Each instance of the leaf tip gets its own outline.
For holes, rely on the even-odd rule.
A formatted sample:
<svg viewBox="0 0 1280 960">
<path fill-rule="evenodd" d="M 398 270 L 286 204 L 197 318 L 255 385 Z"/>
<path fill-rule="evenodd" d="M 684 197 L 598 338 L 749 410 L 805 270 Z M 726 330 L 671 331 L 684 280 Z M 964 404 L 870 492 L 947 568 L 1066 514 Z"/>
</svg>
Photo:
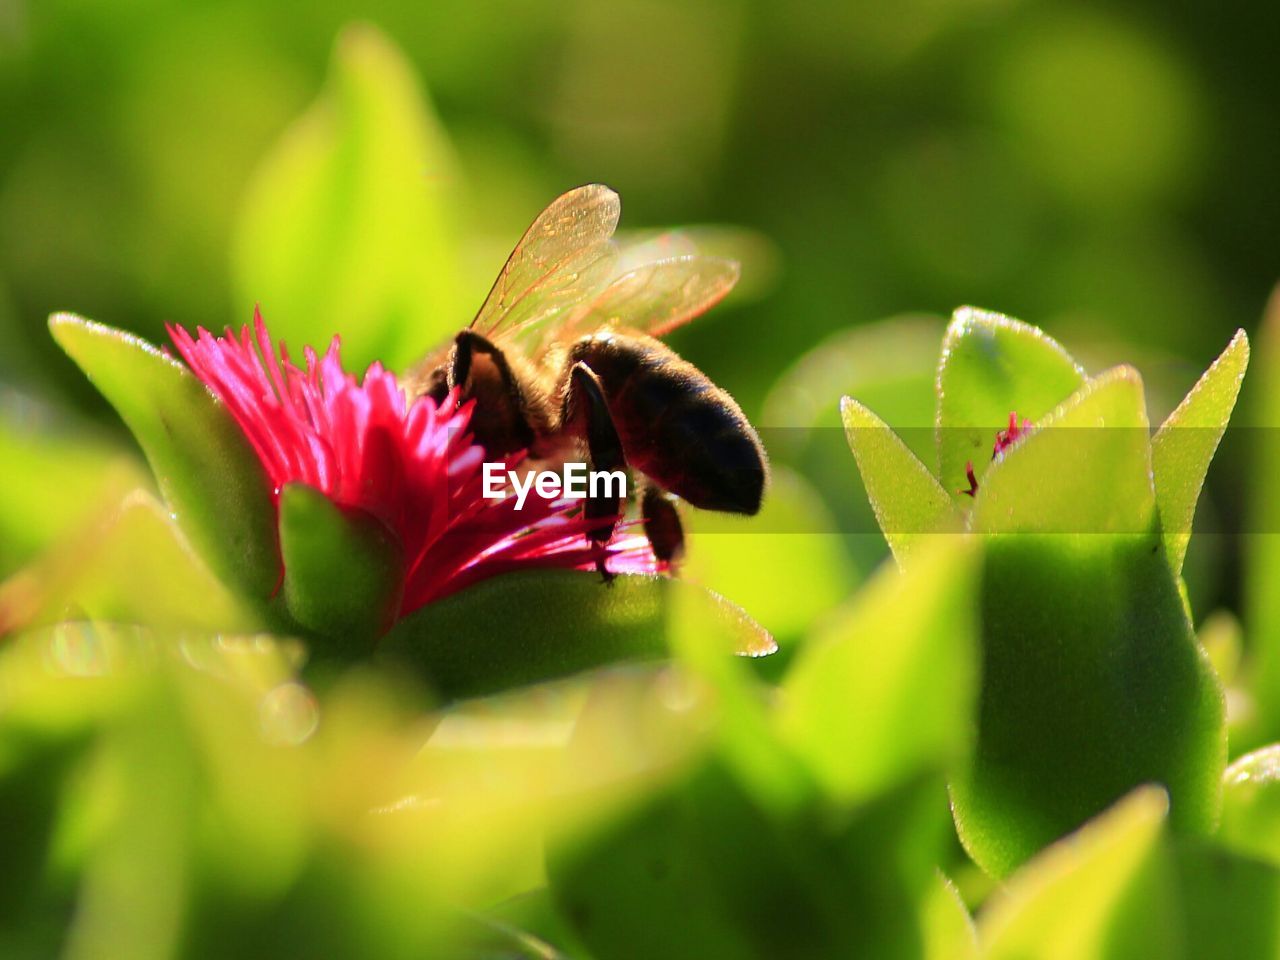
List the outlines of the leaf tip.
<svg viewBox="0 0 1280 960">
<path fill-rule="evenodd" d="M 95 343 L 140 350 L 184 371 L 185 367 L 162 349 L 135 334 L 94 321 L 70 312 L 59 312 L 51 315 L 48 322 L 51 335 L 61 348 L 88 374 L 89 368 L 86 362 L 92 359 L 88 348 Z"/>
<path fill-rule="evenodd" d="M 1006 329 L 1036 334 L 1040 333 L 1038 328 L 1005 314 L 969 305 L 965 305 L 955 309 L 944 336 L 944 343 L 973 333 L 978 330 L 994 331 L 998 329 Z"/>
<path fill-rule="evenodd" d="M 944 335 L 939 377 L 951 350 L 961 339 L 976 335 L 992 341 L 1001 335 L 1032 339 L 1046 347 L 1071 366 L 1079 376 L 1084 377 L 1084 370 L 1060 343 L 1039 327 L 1005 314 L 967 305 L 956 308 Z"/>
<path fill-rule="evenodd" d="M 744 645 L 737 653 L 737 655 L 751 659 L 761 658 L 775 654 L 779 649 L 776 641 L 768 631 L 761 627 L 759 634 L 752 643 Z"/>
<path fill-rule="evenodd" d="M 1242 328 L 1238 328 L 1223 353 L 1223 357 L 1233 357 L 1238 354 L 1241 358 L 1242 369 L 1247 366 L 1251 353 L 1251 344 L 1246 331 Z"/>
<path fill-rule="evenodd" d="M 1141 385 L 1143 381 L 1140 372 L 1130 364 L 1120 364 L 1103 373 L 1098 380 L 1127 382 Z"/>
<path fill-rule="evenodd" d="M 779 647 L 772 633 L 751 616 L 744 608 L 711 589 L 703 588 L 706 592 L 734 624 L 739 639 L 734 650 L 734 655 L 751 659 L 762 658 L 776 653 Z"/>
<path fill-rule="evenodd" d="M 1134 790 L 1133 805 L 1144 810 L 1155 819 L 1164 819 L 1168 814 L 1171 805 L 1167 788 L 1158 783 L 1147 783 Z"/>
<path fill-rule="evenodd" d="M 867 428 L 886 429 L 891 429 L 888 425 L 866 406 L 850 396 L 843 396 L 840 402 L 840 409 L 841 419 L 847 433 L 851 437 L 850 431 Z"/>
<path fill-rule="evenodd" d="M 55 312 L 49 316 L 48 324 L 51 335 L 64 351 L 71 355 L 73 349 L 72 345 L 76 338 L 78 332 L 105 331 L 104 327 L 77 314 L 70 312 Z"/>
<path fill-rule="evenodd" d="M 354 62 L 366 57 L 383 55 L 389 46 L 389 41 L 380 29 L 371 22 L 362 20 L 347 24 L 339 31 L 335 45 L 335 50 L 340 58 L 348 62 Z"/>
<path fill-rule="evenodd" d="M 48 320 L 49 326 L 51 330 L 56 330 L 66 325 L 86 324 L 91 322 L 77 314 L 70 312 L 56 312 L 51 314 Z"/>
</svg>

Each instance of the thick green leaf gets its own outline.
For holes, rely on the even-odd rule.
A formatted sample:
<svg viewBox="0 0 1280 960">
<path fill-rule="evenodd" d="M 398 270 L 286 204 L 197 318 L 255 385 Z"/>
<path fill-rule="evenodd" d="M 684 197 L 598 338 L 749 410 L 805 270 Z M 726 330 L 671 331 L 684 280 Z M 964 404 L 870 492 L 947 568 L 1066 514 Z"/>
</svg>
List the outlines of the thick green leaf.
<svg viewBox="0 0 1280 960">
<path fill-rule="evenodd" d="M 560 832 L 549 837 L 547 870 L 556 902 L 576 938 L 585 943 L 594 955 L 617 958 L 708 957 L 741 960 L 754 957 L 749 930 L 740 929 L 731 906 L 722 905 L 720 884 L 731 887 L 749 886 L 755 874 L 752 862 L 776 853 L 778 841 L 767 833 L 767 820 L 721 768 L 714 768 L 636 798 L 621 815 L 586 832 Z M 734 863 L 738 876 L 728 873 L 729 864 L 716 862 L 707 853 L 708 830 L 717 838 L 730 829 L 747 828 L 752 839 Z M 760 902 L 766 905 L 781 878 L 774 876 L 760 892 Z M 709 818 L 717 807 L 721 816 L 718 825 Z"/>
<path fill-rule="evenodd" d="M 838 957 L 918 958 L 922 943 L 919 904 L 935 880 L 935 867 L 949 833 L 941 778 L 936 774 L 913 778 L 854 807 L 834 811 L 821 795 L 810 792 L 807 803 L 778 804 L 774 784 L 745 769 L 732 735 L 718 728 L 739 723 L 744 711 L 719 709 L 725 686 L 706 687 L 687 675 L 663 671 L 650 676 L 645 697 L 617 695 L 621 677 L 583 712 L 564 766 L 572 781 L 586 781 L 594 811 L 587 820 L 578 812 L 548 839 L 548 874 L 561 911 L 593 955 L 616 957 Z"/>
<path fill-rule="evenodd" d="M 62 787 L 69 771 L 83 764 L 92 743 L 99 699 L 81 690 L 49 689 L 49 677 L 58 671 L 57 647 L 52 644 L 37 652 L 55 656 L 36 657 L 26 637 L 6 637 L 0 648 L 0 688 L 5 691 L 5 708 L 0 714 L 0 823 L 4 824 L 5 870 L 0 875 L 0 950 L 6 956 L 57 955 L 65 938 L 65 923 L 49 923 L 49 919 L 68 920 L 71 911 L 51 909 L 49 876 L 50 852 L 58 833 Z M 61 646 L 73 654 L 66 659 L 75 661 L 75 637 Z"/>
<path fill-rule="evenodd" d="M 348 368 L 361 369 L 376 359 L 393 367 L 416 358 L 460 325 L 454 286 L 457 275 L 447 199 L 454 177 L 452 152 L 404 57 L 386 37 L 367 25 L 348 28 L 337 41 L 327 90 L 280 142 L 257 173 L 243 207 L 235 238 L 233 264 L 236 287 L 245 316 L 259 302 L 274 334 L 294 346 L 321 345 L 340 332 Z"/>
<path fill-rule="evenodd" d="M 984 535 L 982 590 L 982 692 L 977 743 L 971 768 L 952 782 L 953 807 L 960 836 L 973 859 L 999 877 L 1139 784 L 1152 781 L 1166 785 L 1172 797 L 1172 825 L 1200 833 L 1211 828 L 1217 812 L 1218 778 L 1225 760 L 1225 722 L 1221 687 L 1193 635 L 1175 578 L 1164 559 L 1151 472 L 1150 442 L 1141 380 L 1133 369 L 1120 367 L 1084 384 L 998 457 L 984 477 L 968 520 L 971 531 Z M 1038 384 L 1077 379 L 1078 371 L 1059 347 L 1013 321 L 961 313 L 953 326 L 939 382 L 965 386 L 964 374 L 992 364 L 990 374 L 1010 390 L 1022 390 L 1021 373 L 1039 367 Z M 897 470 L 885 469 L 870 497 L 901 495 L 891 480 L 905 476 L 913 488 L 924 468 L 910 462 L 900 444 L 883 443 L 896 455 Z M 995 376 L 1012 355 L 1023 357 L 1018 376 Z M 878 423 L 860 408 L 847 405 L 860 426 Z"/>
<path fill-rule="evenodd" d="M 969 748 L 970 722 L 976 695 L 976 575 L 978 562 L 973 543 L 958 536 L 946 538 L 921 554 L 905 574 L 888 567 L 859 594 L 849 609 L 834 617 L 802 651 L 783 685 L 784 700 L 778 724 L 785 739 L 806 762 L 828 794 L 842 804 L 854 804 L 927 770 L 946 770 Z"/>
<path fill-rule="evenodd" d="M 1233 411 L 1249 360 L 1249 342 L 1244 330 L 1239 330 L 1226 348 L 1162 425 L 1152 441 L 1152 456 L 1155 486 L 1166 550 L 1174 573 L 1180 573 L 1190 538 L 1196 504 L 1209 466 Z"/>
<path fill-rule="evenodd" d="M 5 577 L 60 539 L 83 526 L 108 505 L 115 504 L 132 489 L 146 484 L 146 469 L 137 459 L 86 430 L 74 431 L 58 421 L 51 410 L 40 409 L 29 401 L 9 406 L 0 390 L 0 482 L 0 578 Z"/>
<path fill-rule="evenodd" d="M 0 940 L 9 948 L 12 934 L 57 928 L 66 947 L 68 907 L 76 907 L 73 939 L 103 956 L 161 956 L 174 954 L 199 895 L 191 878 L 198 872 L 209 888 L 236 889 L 242 903 L 265 894 L 278 897 L 293 884 L 298 864 L 298 835 L 311 818 L 298 783 L 299 752 L 269 741 L 275 722 L 266 707 L 290 673 L 277 647 L 262 638 L 240 644 L 233 638 L 119 629 L 93 624 L 68 624 L 32 633 L 5 645 L 0 660 L 0 687 L 6 691 L 6 707 L 0 727 L 0 784 L 28 788 L 29 758 L 10 768 L 14 744 L 81 737 L 89 762 L 67 762 L 51 773 L 61 782 L 46 809 L 57 823 L 40 871 L 21 873 L 29 903 L 20 926 L 6 910 Z M 36 838 L 4 811 L 4 817 L 28 843 Z"/>
<path fill-rule="evenodd" d="M 1198 839 L 1171 837 L 1160 831 L 1164 802 L 1158 791 L 1144 787 L 1064 841 L 1055 844 L 1014 875 L 985 908 L 978 923 L 985 957 L 1030 960 L 1139 960 L 1152 956 L 1169 960 L 1271 960 L 1280 948 L 1280 871 L 1270 864 L 1242 857 Z"/>
<path fill-rule="evenodd" d="M 1095 960 L 1147 957 L 1175 958 L 1181 955 L 1173 896 L 1159 842 L 1167 803 L 1159 790 L 1147 788 L 1134 793 L 1068 839 L 1054 845 L 1017 874 L 987 905 L 979 919 L 979 934 L 984 957 L 999 960 Z"/>
<path fill-rule="evenodd" d="M 222 580 L 257 602 L 264 603 L 277 585 L 280 564 L 276 543 L 276 514 L 268 479 L 255 452 L 229 413 L 183 365 L 136 337 L 65 313 L 50 319 L 53 336 L 115 408 L 142 446 L 172 513 L 205 562 Z"/>
<path fill-rule="evenodd" d="M 1084 373 L 1064 349 L 1039 329 L 1005 316 L 965 307 L 956 311 L 944 338 L 937 378 L 936 437 L 939 475 L 942 485 L 958 504 L 968 501 L 959 491 L 966 488 L 965 465 L 970 462 L 980 483 L 990 463 L 995 432 L 1007 426 L 1010 413 L 1035 421 L 1058 405 L 1085 382 Z"/>
<path fill-rule="evenodd" d="M 396 537 L 375 517 L 356 509 L 344 510 L 319 491 L 302 483 L 287 484 L 280 493 L 280 545 L 285 571 L 282 593 L 289 615 L 313 635 L 313 651 L 316 656 L 353 660 L 366 658 L 372 649 L 372 641 L 388 628 L 397 614 L 403 589 L 404 563 L 403 552 Z"/>
<path fill-rule="evenodd" d="M 1204 841 L 1185 839 L 1172 842 L 1174 876 L 1178 887 L 1181 925 L 1185 936 L 1183 955 L 1190 960 L 1272 960 L 1280 955 L 1280 871 L 1274 864 L 1240 856 Z"/>
<path fill-rule="evenodd" d="M 988 538 L 983 575 L 983 684 L 977 743 L 971 769 L 953 783 L 953 807 L 960 836 L 972 857 L 993 875 L 1003 875 L 1053 840 L 1074 828 L 1140 783 L 1160 782 L 1170 789 L 1173 826 L 1195 833 L 1209 830 L 1217 814 L 1218 780 L 1227 755 L 1222 691 L 1210 664 L 1198 647 L 1164 557 L 1143 538 L 1016 535 Z"/>
<path fill-rule="evenodd" d="M 978 960 L 979 952 L 976 930 L 971 916 L 955 885 L 944 875 L 939 872 L 922 905 L 922 929 L 924 936 L 924 960 Z"/>
<path fill-rule="evenodd" d="M 244 631 L 259 625 L 196 556 L 166 511 L 151 495 L 139 489 L 83 527 L 76 536 L 62 542 L 19 575 L 0 586 L 0 633 L 53 623 L 65 619 L 85 619 L 112 623 L 141 623 L 160 628 Z"/>
<path fill-rule="evenodd" d="M 518 960 L 527 956 L 532 960 L 573 960 L 586 954 L 572 939 L 563 919 L 555 909 L 548 889 L 544 886 L 509 898 L 485 911 L 483 915 L 483 923 L 495 924 L 511 938 L 517 938 L 525 944 L 535 940 L 541 953 L 519 953 L 520 946 L 513 944 L 506 949 L 515 950 L 512 960 Z"/>
<path fill-rule="evenodd" d="M 696 592 L 683 591 L 673 596 L 668 615 L 668 640 L 676 665 L 687 682 L 705 689 L 710 718 L 708 739 L 715 742 L 724 763 L 762 805 L 779 814 L 792 812 L 813 800 L 813 782 L 800 760 L 776 737 L 773 712 L 769 709 L 774 688 L 762 679 L 762 664 L 734 655 L 733 638 L 717 627 L 719 612 Z"/>
<path fill-rule="evenodd" d="M 1256 360 L 1251 378 L 1252 403 L 1248 407 L 1251 445 L 1245 592 L 1246 607 L 1245 626 L 1253 659 L 1251 691 L 1258 712 L 1247 745 L 1254 746 L 1280 739 L 1280 590 L 1275 589 L 1280 580 L 1280 498 L 1276 494 L 1276 481 L 1280 474 L 1280 285 L 1271 294 L 1258 339 Z"/>
<path fill-rule="evenodd" d="M 1155 526 L 1155 496 L 1152 487 L 1147 416 L 1141 378 L 1132 368 L 1118 367 L 1091 380 L 995 461 L 981 483 L 971 517 L 971 530 L 984 533 L 1123 534 L 1144 534 Z"/>
<path fill-rule="evenodd" d="M 1200 625 L 1197 636 L 1200 643 L 1224 686 L 1231 686 L 1236 682 L 1243 652 L 1243 636 L 1240 622 L 1232 612 L 1222 609 L 1212 612 Z"/>
<path fill-rule="evenodd" d="M 668 656 L 669 619 L 674 602 L 702 604 L 713 612 L 718 634 L 704 638 L 706 643 L 749 656 L 767 655 L 776 649 L 773 639 L 740 608 L 693 584 L 661 577 L 619 576 L 606 586 L 596 574 L 578 571 L 530 571 L 496 577 L 422 608 L 399 622 L 378 644 L 378 658 L 408 668 L 445 699 L 482 695 L 517 686 L 558 678 L 617 662 L 653 660 Z"/>
<path fill-rule="evenodd" d="M 1145 412 L 1140 382 L 1132 371 L 1121 367 L 1089 383 L 994 466 L 977 498 L 971 525 L 985 536 L 982 609 L 983 681 L 977 745 L 971 770 L 953 783 L 953 807 L 960 836 L 972 857 L 991 874 L 1003 875 L 1143 782 L 1164 783 L 1172 799 L 1171 822 L 1176 829 L 1203 833 L 1214 824 L 1226 751 L 1223 694 L 1214 671 L 1196 642 L 1176 582 L 1163 553 L 1150 478 Z"/>
<path fill-rule="evenodd" d="M 949 496 L 936 479 L 887 424 L 852 398 L 845 397 L 840 404 L 847 438 L 857 461 L 866 491 L 881 529 L 899 564 L 905 564 L 915 549 L 934 534 L 948 534 L 959 529 L 959 521 Z"/>
<path fill-rule="evenodd" d="M 932 862 L 945 836 L 945 809 L 937 780 L 909 783 L 842 817 L 824 815 L 825 807 L 810 807 L 782 817 L 769 809 L 713 755 L 665 787 L 633 798 L 618 816 L 577 837 L 554 837 L 548 852 L 548 873 L 561 910 L 592 954 L 621 960 L 741 958 L 810 960 L 815 957 L 872 957 L 882 960 L 918 958 L 924 946 L 917 905 L 934 879 Z"/>
<path fill-rule="evenodd" d="M 653 695 L 689 728 L 684 734 L 668 731 L 666 740 L 686 747 L 682 756 L 655 765 L 670 772 L 664 778 L 630 776 L 631 789 L 617 798 L 614 816 L 598 818 L 587 830 L 559 831 L 549 843 L 548 872 L 563 913 L 594 956 L 700 958 L 920 957 L 928 925 L 920 903 L 932 891 L 947 826 L 942 770 L 963 745 L 973 687 L 971 646 L 966 646 L 965 620 L 971 623 L 974 556 L 956 536 L 902 576 L 890 567 L 850 629 L 807 645 L 796 667 L 803 676 L 783 689 L 782 714 L 775 723 L 762 723 L 769 700 L 732 667 L 742 665 L 707 644 L 697 620 L 682 610 L 676 636 L 685 680 L 656 676 Z M 637 719 L 652 713 L 641 704 L 623 704 L 602 735 L 598 713 L 576 738 L 590 748 L 571 750 L 567 767 L 597 770 L 602 747 L 613 768 L 636 769 L 618 754 L 640 753 L 653 766 L 651 743 L 662 740 Z M 920 612 L 886 634 L 895 601 Z M 949 936 L 965 923 L 953 913 L 939 921 Z M 889 748 L 906 737 L 901 759 Z"/>
<path fill-rule="evenodd" d="M 516 926 L 477 914 L 464 917 L 464 933 L 459 936 L 455 955 L 462 960 L 556 960 L 573 960 L 568 954 L 562 952 L 548 942 Z"/>
<path fill-rule="evenodd" d="M 1224 845 L 1247 855 L 1268 860 L 1280 866 L 1280 744 L 1273 744 L 1240 757 L 1227 768 L 1223 778 L 1224 790 L 1219 839 Z"/>
</svg>

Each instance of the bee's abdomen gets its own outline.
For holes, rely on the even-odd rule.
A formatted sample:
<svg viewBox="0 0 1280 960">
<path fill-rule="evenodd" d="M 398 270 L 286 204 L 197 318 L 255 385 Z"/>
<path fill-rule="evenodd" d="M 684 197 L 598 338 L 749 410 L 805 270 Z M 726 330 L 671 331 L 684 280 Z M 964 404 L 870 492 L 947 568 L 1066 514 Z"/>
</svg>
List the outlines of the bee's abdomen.
<svg viewBox="0 0 1280 960">
<path fill-rule="evenodd" d="M 628 463 L 666 489 L 698 508 L 747 514 L 758 512 L 767 480 L 767 463 L 759 439 L 734 399 L 693 366 L 656 341 L 645 338 L 615 337 L 597 345 L 582 357 L 602 381 Z"/>
</svg>

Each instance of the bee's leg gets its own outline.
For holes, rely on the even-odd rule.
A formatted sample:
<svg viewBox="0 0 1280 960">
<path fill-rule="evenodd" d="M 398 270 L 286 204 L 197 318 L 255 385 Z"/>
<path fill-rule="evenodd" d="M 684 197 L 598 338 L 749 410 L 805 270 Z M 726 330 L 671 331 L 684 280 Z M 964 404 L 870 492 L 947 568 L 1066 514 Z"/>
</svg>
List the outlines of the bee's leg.
<svg viewBox="0 0 1280 960">
<path fill-rule="evenodd" d="M 626 470 L 626 464 L 621 443 L 607 405 L 601 382 L 585 363 L 579 362 L 572 366 L 561 412 L 562 426 L 579 428 L 585 437 L 590 460 L 589 469 L 595 471 Z M 588 520 L 601 519 L 601 524 L 589 528 L 588 537 L 598 546 L 603 548 L 612 537 L 622 505 L 622 497 L 614 494 L 588 496 L 584 502 L 584 515 Z M 614 575 L 607 570 L 602 549 L 601 558 L 597 560 L 597 569 L 606 583 L 612 582 Z"/>
<path fill-rule="evenodd" d="M 448 388 L 462 388 L 464 398 L 468 397 L 467 385 L 472 372 L 472 361 L 476 354 L 487 356 L 496 371 L 507 406 L 505 434 L 509 431 L 515 449 L 521 448 L 530 449 L 536 436 L 525 412 L 525 401 L 519 380 L 515 377 L 504 352 L 484 336 L 469 329 L 464 329 L 456 336 L 448 367 L 447 382 Z"/>
<path fill-rule="evenodd" d="M 495 367 L 503 385 L 516 409 L 523 408 L 523 397 L 518 380 L 514 375 L 503 351 L 482 335 L 465 328 L 456 337 L 449 368 L 448 383 L 451 388 L 465 386 L 471 371 L 473 355 L 482 354 L 488 357 Z"/>
<path fill-rule="evenodd" d="M 505 383 L 514 384 L 514 379 L 504 354 L 487 338 L 469 329 L 463 329 L 455 338 L 453 351 L 450 358 L 448 382 L 450 387 L 459 387 L 464 386 L 470 374 L 473 356 L 478 353 L 489 356 L 497 368 Z"/>
<path fill-rule="evenodd" d="M 421 390 L 421 394 L 430 397 L 438 407 L 444 403 L 449 392 L 448 373 L 444 366 L 430 372 Z"/>
<path fill-rule="evenodd" d="M 684 554 L 684 537 L 683 526 L 674 499 L 651 482 L 644 485 L 640 499 L 643 527 L 656 559 L 665 566 L 674 565 Z"/>
</svg>

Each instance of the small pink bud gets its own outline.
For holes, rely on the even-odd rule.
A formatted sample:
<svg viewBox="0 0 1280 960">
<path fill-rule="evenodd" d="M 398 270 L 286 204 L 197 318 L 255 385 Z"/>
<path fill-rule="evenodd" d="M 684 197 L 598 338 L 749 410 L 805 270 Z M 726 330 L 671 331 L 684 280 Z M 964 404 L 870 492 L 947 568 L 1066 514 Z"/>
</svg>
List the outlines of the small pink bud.
<svg viewBox="0 0 1280 960">
<path fill-rule="evenodd" d="M 1001 456 L 1005 451 L 1031 430 L 1032 424 L 1030 419 L 1025 418 L 1019 421 L 1016 411 L 1010 411 L 1007 428 L 997 432 L 991 459 L 994 460 Z M 969 485 L 967 489 L 961 489 L 957 491 L 972 497 L 976 496 L 978 485 L 971 461 L 967 461 L 965 470 L 966 476 Z"/>
</svg>

